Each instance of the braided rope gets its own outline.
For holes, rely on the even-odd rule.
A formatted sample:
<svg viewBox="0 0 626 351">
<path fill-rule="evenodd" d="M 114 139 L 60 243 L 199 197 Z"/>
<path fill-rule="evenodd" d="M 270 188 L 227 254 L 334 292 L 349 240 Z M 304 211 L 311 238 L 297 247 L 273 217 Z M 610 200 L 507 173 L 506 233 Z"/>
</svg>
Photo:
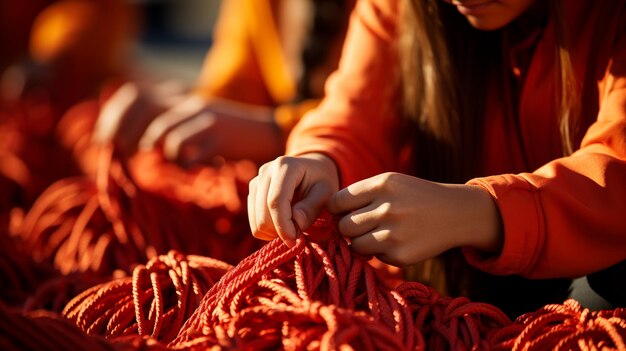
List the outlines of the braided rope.
<svg viewBox="0 0 626 351">
<path fill-rule="evenodd" d="M 491 342 L 494 350 L 512 350 L 516 351 L 553 350 L 557 351 L 572 350 L 586 351 L 591 350 L 601 350 L 606 351 L 613 350 L 626 351 L 626 309 L 620 308 L 596 312 L 592 312 L 582 307 L 579 303 L 572 299 L 568 299 L 562 304 L 550 304 L 536 311 L 522 315 L 510 326 L 504 328 L 493 335 Z"/>
<path fill-rule="evenodd" d="M 121 237 L 117 226 L 110 222 L 105 213 L 98 203 L 97 189 L 91 180 L 84 178 L 69 178 L 57 182 L 50 187 L 40 196 L 26 215 L 19 234 L 25 246 L 35 260 L 41 262 L 51 262 L 60 273 L 65 274 L 90 271 L 105 276 L 109 275 L 116 269 L 126 269 L 135 262 L 145 261 L 145 246 L 140 242 L 130 240 L 136 237 Z"/>
<path fill-rule="evenodd" d="M 220 280 L 205 296 L 199 308 L 184 326 L 176 339 L 168 345 L 174 349 L 195 350 L 213 347 L 228 349 L 321 349 L 330 350 L 346 348 L 361 350 L 422 350 L 434 345 L 442 345 L 437 350 L 481 349 L 490 329 L 510 324 L 506 316 L 495 307 L 483 304 L 475 304 L 463 299 L 442 299 L 431 289 L 417 283 L 403 284 L 395 290 L 386 287 L 363 257 L 353 255 L 348 245 L 339 235 L 331 221 L 319 220 L 312 228 L 298 238 L 294 247 L 288 248 L 279 240 L 275 240 L 247 258 Z"/>
<path fill-rule="evenodd" d="M 422 332 L 427 342 L 427 350 L 484 350 L 489 349 L 488 337 L 494 330 L 511 324 L 509 318 L 498 308 L 489 304 L 473 302 L 463 297 L 454 298 L 441 296 L 433 289 L 422 284 L 411 282 L 407 282 L 399 286 L 396 290 L 402 297 L 406 299 L 413 316 L 414 328 Z"/>
<path fill-rule="evenodd" d="M 110 149 L 103 148 L 100 153 L 99 172 L 95 181 L 87 177 L 65 179 L 54 184 L 41 195 L 27 214 L 19 234 L 36 261 L 51 261 L 62 274 L 91 271 L 107 276 L 117 269 L 127 270 L 135 263 L 144 262 L 149 258 L 172 249 L 214 258 L 234 264 L 259 247 L 260 243 L 251 237 L 247 224 L 245 209 L 242 203 L 247 191 L 245 185 L 251 172 L 247 163 L 226 164 L 218 169 L 206 168 L 185 172 L 177 167 L 175 173 L 153 154 L 138 155 L 131 168 L 136 170 L 138 182 L 128 176 L 130 172 L 119 160 L 114 159 Z M 169 181 L 159 183 L 159 177 L 163 177 Z M 179 186 L 174 186 L 175 180 L 180 182 Z M 155 172 L 144 172 L 148 168 Z"/>
<path fill-rule="evenodd" d="M 124 277 L 91 288 L 76 297 L 64 307 L 62 314 L 72 321 L 87 334 L 104 336 L 108 338 L 133 335 L 148 336 L 163 342 L 169 342 L 174 338 L 185 321 L 196 309 L 205 293 L 232 267 L 224 262 L 204 257 L 191 255 L 187 256 L 175 251 L 171 251 L 166 255 L 154 257 L 145 265 L 135 266 L 131 277 Z"/>
</svg>

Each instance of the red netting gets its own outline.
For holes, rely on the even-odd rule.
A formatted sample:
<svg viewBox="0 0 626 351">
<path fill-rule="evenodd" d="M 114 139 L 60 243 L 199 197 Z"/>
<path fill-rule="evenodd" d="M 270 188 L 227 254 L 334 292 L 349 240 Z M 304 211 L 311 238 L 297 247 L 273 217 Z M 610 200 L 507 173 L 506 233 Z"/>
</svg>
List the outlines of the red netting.
<svg viewBox="0 0 626 351">
<path fill-rule="evenodd" d="M 441 299 L 427 287 L 416 283 L 401 285 L 396 291 L 385 287 L 364 258 L 353 255 L 345 241 L 339 237 L 333 224 L 317 222 L 316 226 L 299 237 L 294 248 L 288 248 L 279 240 L 275 240 L 244 260 L 234 269 L 223 277 L 205 296 L 200 307 L 184 326 L 179 335 L 170 345 L 179 349 L 198 350 L 210 347 L 221 349 L 276 349 L 299 350 L 309 349 L 402 350 L 424 349 L 429 345 L 441 345 L 441 350 L 481 348 L 489 330 L 511 323 L 502 312 L 490 305 L 472 303 L 466 300 Z"/>
<path fill-rule="evenodd" d="M 609 351 L 613 350 L 626 351 L 626 308 L 593 312 L 583 308 L 574 300 L 570 299 L 561 304 L 550 304 L 536 311 L 522 315 L 511 325 L 500 330 L 493 335 L 492 344 L 494 350 L 534 351 L 547 350 L 563 351 L 568 350 L 588 351 L 595 350 Z"/>
<path fill-rule="evenodd" d="M 70 301 L 64 309 L 63 314 L 87 334 L 114 337 L 133 335 L 148 336 L 163 342 L 169 342 L 177 335 L 181 326 L 196 309 L 204 295 L 232 266 L 223 262 L 209 258 L 194 255 L 186 256 L 178 252 L 171 251 L 166 255 L 159 256 L 152 259 L 145 265 L 139 265 L 133 269 L 132 277 L 120 278 L 91 288 Z"/>
</svg>

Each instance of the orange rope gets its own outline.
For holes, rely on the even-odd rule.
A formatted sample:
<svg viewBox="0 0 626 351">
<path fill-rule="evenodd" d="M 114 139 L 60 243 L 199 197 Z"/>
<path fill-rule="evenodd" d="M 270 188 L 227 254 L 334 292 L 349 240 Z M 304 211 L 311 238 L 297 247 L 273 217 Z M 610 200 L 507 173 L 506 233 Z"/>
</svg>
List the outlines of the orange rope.
<svg viewBox="0 0 626 351">
<path fill-rule="evenodd" d="M 89 271 L 107 276 L 117 269 L 128 269 L 133 263 L 145 261 L 145 248 L 127 241 L 121 241 L 114 229 L 114 225 L 108 219 L 97 201 L 97 190 L 93 182 L 85 178 L 69 178 L 55 183 L 42 194 L 27 213 L 19 234 L 28 250 L 36 261 L 53 263 L 55 268 L 63 274 Z"/>
<path fill-rule="evenodd" d="M 67 304 L 62 313 L 87 334 L 104 336 L 109 338 L 129 335 L 149 336 L 159 341 L 168 342 L 174 338 L 183 324 L 199 305 L 203 295 L 232 267 L 224 262 L 204 257 L 191 255 L 187 256 L 171 250 L 167 255 L 157 256 L 144 265 L 135 266 L 131 277 L 125 277 L 93 287 L 77 296 Z"/>
<path fill-rule="evenodd" d="M 359 350 L 422 350 L 431 345 L 443 345 L 436 350 L 478 349 L 482 346 L 490 329 L 511 323 L 504 314 L 495 307 L 483 304 L 475 304 L 465 300 L 441 299 L 428 288 L 418 283 L 407 283 L 394 290 L 387 288 L 364 258 L 352 254 L 347 243 L 337 233 L 334 224 L 319 219 L 314 227 L 298 238 L 294 247 L 288 248 L 279 240 L 275 240 L 247 258 L 220 280 L 205 296 L 199 308 L 187 322 L 176 339 L 168 345 L 177 349 L 194 350 L 211 347 L 220 347 L 230 349 L 315 349 L 330 350 L 348 348 Z M 449 346 L 443 344 L 440 340 L 448 341 Z"/>
<path fill-rule="evenodd" d="M 597 350 L 607 351 L 612 350 L 626 351 L 626 309 L 622 308 L 597 312 L 593 312 L 583 308 L 574 300 L 570 299 L 561 304 L 555 304 L 547 305 L 535 312 L 525 314 L 521 316 L 510 326 L 504 328 L 494 335 L 491 341 L 494 350 L 512 350 L 516 351 L 553 350 L 557 351 L 572 350 L 586 351 Z"/>
<path fill-rule="evenodd" d="M 19 233 L 35 260 L 53 262 L 56 269 L 65 274 L 90 271 L 106 276 L 119 269 L 128 271 L 133 264 L 145 261 L 156 254 L 162 254 L 172 249 L 215 258 L 230 263 L 235 263 L 259 247 L 260 243 L 251 236 L 247 222 L 245 208 L 242 204 L 247 193 L 246 183 L 250 172 L 249 166 L 244 163 L 225 164 L 218 169 L 204 168 L 188 172 L 178 168 L 174 171 L 152 153 L 139 156 L 131 168 L 149 173 L 153 173 L 169 180 L 162 184 L 158 184 L 159 177 L 147 179 L 139 177 L 140 186 L 125 165 L 114 157 L 111 148 L 101 148 L 99 156 L 98 173 L 95 181 L 87 177 L 65 179 L 54 184 L 43 193 L 27 214 Z"/>
</svg>

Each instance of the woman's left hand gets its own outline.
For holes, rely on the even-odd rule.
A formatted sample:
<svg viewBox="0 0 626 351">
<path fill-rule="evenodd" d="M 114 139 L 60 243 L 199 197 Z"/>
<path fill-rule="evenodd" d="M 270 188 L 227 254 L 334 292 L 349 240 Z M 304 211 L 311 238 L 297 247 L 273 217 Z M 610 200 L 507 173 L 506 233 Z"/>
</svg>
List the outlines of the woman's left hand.
<svg viewBox="0 0 626 351">
<path fill-rule="evenodd" d="M 453 247 L 470 246 L 489 252 L 498 252 L 502 244 L 501 220 L 497 207 L 490 194 L 480 186 L 435 183 L 418 178 L 398 173 L 384 173 L 353 184 L 337 192 L 328 202 L 328 208 L 331 213 L 343 215 L 338 224 L 339 231 L 344 236 L 351 239 L 351 247 L 354 252 L 365 255 L 375 255 L 384 262 L 399 266 L 409 265 L 435 256 Z"/>
</svg>

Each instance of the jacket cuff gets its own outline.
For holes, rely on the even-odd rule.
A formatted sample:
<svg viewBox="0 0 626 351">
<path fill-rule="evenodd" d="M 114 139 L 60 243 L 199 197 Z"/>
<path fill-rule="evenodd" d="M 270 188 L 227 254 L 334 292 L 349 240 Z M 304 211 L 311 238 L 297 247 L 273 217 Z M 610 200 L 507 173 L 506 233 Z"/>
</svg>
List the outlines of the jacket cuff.
<svg viewBox="0 0 626 351">
<path fill-rule="evenodd" d="M 487 254 L 479 250 L 467 247 L 463 249 L 464 256 L 469 263 L 479 269 L 492 274 L 505 275 L 517 274 L 524 275 L 531 271 L 538 258 L 545 239 L 545 221 L 542 210 L 541 201 L 538 191 L 522 175 L 500 175 L 488 177 L 471 179 L 467 184 L 481 186 L 491 194 L 498 207 L 503 222 L 504 238 L 502 251 L 497 255 Z"/>
</svg>

